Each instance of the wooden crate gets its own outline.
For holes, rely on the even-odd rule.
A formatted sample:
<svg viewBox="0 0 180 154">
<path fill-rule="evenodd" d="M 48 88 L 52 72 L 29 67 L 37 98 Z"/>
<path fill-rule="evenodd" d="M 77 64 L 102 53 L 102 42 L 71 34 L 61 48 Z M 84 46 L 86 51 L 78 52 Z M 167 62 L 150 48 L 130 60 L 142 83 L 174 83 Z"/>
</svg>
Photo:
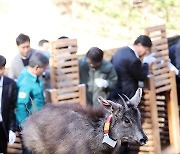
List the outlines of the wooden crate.
<svg viewBox="0 0 180 154">
<path fill-rule="evenodd" d="M 54 103 L 66 102 L 79 103 L 83 105 L 87 104 L 86 103 L 86 94 L 85 85 L 83 84 L 79 85 L 79 68 L 77 52 L 77 40 L 75 39 L 63 39 L 52 42 L 51 43 L 51 54 L 50 63 L 51 75 L 50 73 L 51 83 L 52 89 L 47 91 L 47 100 Z"/>
<path fill-rule="evenodd" d="M 145 117 L 143 117 L 143 121 L 149 121 L 151 129 L 145 127 L 144 125 L 147 125 L 146 122 L 143 125 L 144 130 L 148 132 L 148 136 L 150 139 L 146 145 L 138 149 L 136 145 L 132 150 L 136 149 L 136 152 L 141 153 L 147 153 L 158 154 L 162 153 L 167 154 L 176 154 L 180 153 L 180 147 L 178 146 L 180 139 L 179 116 L 176 85 L 175 73 L 170 71 L 168 67 L 169 58 L 168 53 L 168 48 L 166 34 L 166 29 L 164 25 L 159 25 L 161 26 L 151 27 L 146 29 L 144 33 L 150 37 L 153 43 L 152 52 L 155 53 L 156 61 L 151 67 L 151 72 L 152 76 L 149 80 L 149 85 L 147 90 L 144 96 L 144 102 L 142 102 L 142 106 L 146 104 L 150 106 L 149 112 L 146 108 L 141 108 L 142 113 L 146 112 Z"/>
</svg>

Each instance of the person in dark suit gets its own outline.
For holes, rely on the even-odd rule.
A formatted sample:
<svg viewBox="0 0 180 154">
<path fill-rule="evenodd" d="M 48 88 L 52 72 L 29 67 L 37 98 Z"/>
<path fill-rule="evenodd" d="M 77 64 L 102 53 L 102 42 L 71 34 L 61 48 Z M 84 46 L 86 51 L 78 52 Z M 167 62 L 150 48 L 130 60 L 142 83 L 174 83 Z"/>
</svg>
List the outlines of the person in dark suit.
<svg viewBox="0 0 180 154">
<path fill-rule="evenodd" d="M 0 55 L 0 153 L 6 153 L 7 145 L 8 141 L 11 145 L 12 144 L 15 142 L 16 136 L 15 132 L 16 128 L 16 124 L 15 111 L 14 113 L 16 103 L 17 95 L 17 89 L 15 81 L 5 76 L 4 75 L 6 61 L 5 57 L 4 57 Z"/>
<path fill-rule="evenodd" d="M 179 43 L 171 46 L 170 45 L 169 52 L 169 57 L 171 61 L 171 63 L 169 63 L 169 66 L 170 70 L 175 71 L 176 77 L 177 86 L 178 102 L 180 105 L 180 71 L 179 73 L 180 67 L 180 45 Z"/>
<path fill-rule="evenodd" d="M 144 35 L 140 35 L 134 42 L 135 43 L 131 46 L 127 46 L 119 49 L 114 55 L 111 60 L 114 67 L 118 75 L 118 82 L 116 86 L 116 90 L 111 94 L 111 97 L 116 97 L 118 93 L 122 93 L 126 95 L 130 98 L 134 95 L 138 87 L 138 83 L 139 81 L 143 81 L 147 78 L 148 72 L 148 65 L 150 65 L 155 59 L 152 54 L 144 58 L 142 63 L 140 59 L 149 52 L 152 45 L 152 43 L 149 37 Z"/>
<path fill-rule="evenodd" d="M 143 58 L 143 64 L 140 59 L 144 56 L 149 52 L 152 45 L 151 39 L 147 36 L 145 35 L 141 35 L 135 40 L 133 45 L 124 47 L 117 50 L 117 51 L 112 58 L 111 61 L 117 73 L 118 77 L 118 81 L 115 90 L 111 92 L 110 97 L 111 100 L 115 100 L 119 99 L 119 95 L 117 95 L 122 93 L 126 95 L 130 98 L 133 96 L 138 88 L 138 83 L 139 81 L 143 81 L 147 78 L 148 72 L 148 65 L 149 65 L 156 60 L 155 59 L 152 54 L 149 55 Z M 120 149 L 119 150 L 119 154 L 129 154 L 129 143 L 127 142 L 128 143 L 123 143 Z"/>
</svg>

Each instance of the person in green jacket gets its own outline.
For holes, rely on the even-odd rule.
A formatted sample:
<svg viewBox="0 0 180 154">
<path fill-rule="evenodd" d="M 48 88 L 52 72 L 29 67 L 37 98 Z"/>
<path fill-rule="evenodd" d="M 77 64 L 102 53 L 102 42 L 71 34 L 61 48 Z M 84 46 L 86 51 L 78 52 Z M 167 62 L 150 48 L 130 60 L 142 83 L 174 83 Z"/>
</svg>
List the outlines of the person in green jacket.
<svg viewBox="0 0 180 154">
<path fill-rule="evenodd" d="M 81 84 L 85 84 L 86 86 L 86 90 L 87 104 L 94 106 L 98 106 L 100 105 L 97 99 L 99 95 L 100 96 L 101 96 L 105 98 L 105 99 L 108 98 L 109 92 L 114 89 L 117 82 L 117 75 L 115 70 L 110 62 L 103 59 L 103 51 L 100 49 L 96 47 L 91 47 L 93 48 L 90 48 L 86 55 L 86 57 L 81 58 L 79 61 L 79 66 L 80 82 Z"/>
<path fill-rule="evenodd" d="M 42 82 L 39 78 L 39 76 L 41 76 L 49 62 L 47 57 L 41 53 L 40 52 L 36 52 L 30 58 L 28 67 L 24 68 L 24 69 L 21 73 L 17 81 L 18 91 L 18 95 L 16 109 L 16 114 L 17 124 L 18 126 L 22 126 L 25 119 L 34 112 L 40 110 L 45 105 Z"/>
</svg>

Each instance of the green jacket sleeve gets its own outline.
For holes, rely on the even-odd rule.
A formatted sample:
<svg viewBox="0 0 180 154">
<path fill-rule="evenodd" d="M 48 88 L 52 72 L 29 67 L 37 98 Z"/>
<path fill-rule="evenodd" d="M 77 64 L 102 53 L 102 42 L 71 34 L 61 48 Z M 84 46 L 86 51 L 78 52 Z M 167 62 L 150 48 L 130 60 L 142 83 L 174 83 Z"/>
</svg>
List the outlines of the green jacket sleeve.
<svg viewBox="0 0 180 154">
<path fill-rule="evenodd" d="M 22 85 L 24 86 L 20 86 L 19 88 L 17 102 L 16 112 L 16 116 L 18 124 L 18 125 L 22 125 L 23 122 L 29 115 L 28 105 L 30 101 L 30 89 L 26 86 Z"/>
<path fill-rule="evenodd" d="M 109 85 L 108 88 L 110 90 L 115 89 L 116 88 L 117 80 L 118 79 L 117 74 L 114 68 L 112 66 L 112 68 L 109 74 L 108 79 L 109 80 L 107 80 Z"/>
</svg>

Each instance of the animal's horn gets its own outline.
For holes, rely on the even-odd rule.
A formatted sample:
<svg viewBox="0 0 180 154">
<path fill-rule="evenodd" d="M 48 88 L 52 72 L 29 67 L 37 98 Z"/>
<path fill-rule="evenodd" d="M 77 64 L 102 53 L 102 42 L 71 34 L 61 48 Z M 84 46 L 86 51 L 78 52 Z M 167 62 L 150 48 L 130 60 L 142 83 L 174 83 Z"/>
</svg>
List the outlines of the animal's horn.
<svg viewBox="0 0 180 154">
<path fill-rule="evenodd" d="M 128 105 L 130 103 L 130 99 L 124 94 L 123 95 L 128 101 Z"/>
<path fill-rule="evenodd" d="M 134 96 L 130 99 L 130 103 L 132 103 L 136 108 L 140 102 L 142 95 L 142 88 L 138 88 Z"/>
<path fill-rule="evenodd" d="M 126 111 L 128 109 L 128 107 L 125 100 L 124 99 L 119 93 L 118 95 L 121 99 L 123 103 L 123 105 L 125 108 Z"/>
</svg>

